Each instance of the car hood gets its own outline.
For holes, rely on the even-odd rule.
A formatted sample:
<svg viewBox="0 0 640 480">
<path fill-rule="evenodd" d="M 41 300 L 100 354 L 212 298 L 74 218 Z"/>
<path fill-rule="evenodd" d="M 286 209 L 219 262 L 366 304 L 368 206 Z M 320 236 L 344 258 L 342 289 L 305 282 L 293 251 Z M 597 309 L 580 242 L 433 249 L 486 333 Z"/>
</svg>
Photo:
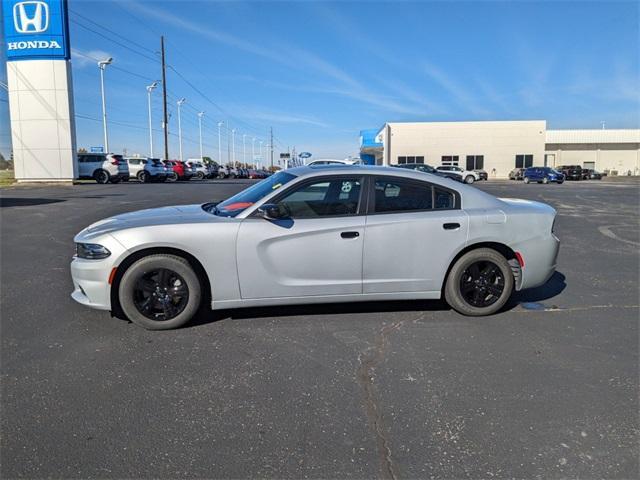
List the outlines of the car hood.
<svg viewBox="0 0 640 480">
<path fill-rule="evenodd" d="M 77 240 L 80 236 L 85 241 L 98 236 L 132 228 L 163 225 L 202 223 L 213 223 L 223 221 L 229 221 L 229 217 L 221 217 L 205 212 L 200 204 L 190 205 L 170 206 L 136 211 L 118 215 L 101 220 L 92 224 L 80 232 L 76 237 Z"/>
</svg>

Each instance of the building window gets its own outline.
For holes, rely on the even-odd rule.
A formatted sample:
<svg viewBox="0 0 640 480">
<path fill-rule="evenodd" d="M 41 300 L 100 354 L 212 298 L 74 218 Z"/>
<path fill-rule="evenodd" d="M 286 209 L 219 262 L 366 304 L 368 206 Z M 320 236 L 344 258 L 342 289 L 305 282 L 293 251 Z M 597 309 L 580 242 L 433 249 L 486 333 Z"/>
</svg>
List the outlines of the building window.
<svg viewBox="0 0 640 480">
<path fill-rule="evenodd" d="M 441 164 L 444 166 L 458 166 L 459 162 L 459 156 L 442 156 L 441 159 Z"/>
<path fill-rule="evenodd" d="M 515 168 L 527 168 L 533 166 L 533 155 L 531 154 L 518 154 L 517 156 L 516 154 Z"/>
<path fill-rule="evenodd" d="M 467 155 L 466 158 L 466 170 L 480 170 L 484 168 L 484 155 Z"/>
<path fill-rule="evenodd" d="M 425 157 L 423 156 L 398 156 L 397 159 L 397 163 L 400 164 L 410 164 L 417 163 L 424 164 L 424 161 Z"/>
</svg>

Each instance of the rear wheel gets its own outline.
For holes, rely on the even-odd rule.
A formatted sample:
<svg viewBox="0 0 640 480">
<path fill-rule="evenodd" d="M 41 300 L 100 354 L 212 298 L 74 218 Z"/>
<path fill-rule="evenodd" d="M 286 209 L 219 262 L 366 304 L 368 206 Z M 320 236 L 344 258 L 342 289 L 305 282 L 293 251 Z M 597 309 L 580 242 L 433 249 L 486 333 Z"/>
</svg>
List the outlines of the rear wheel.
<svg viewBox="0 0 640 480">
<path fill-rule="evenodd" d="M 473 184 L 475 180 L 475 178 L 471 175 L 467 175 L 464 180 L 466 184 Z"/>
<path fill-rule="evenodd" d="M 108 172 L 104 170 L 99 170 L 94 173 L 94 178 L 98 184 L 105 184 L 109 182 L 110 178 L 110 176 Z"/>
<path fill-rule="evenodd" d="M 454 265 L 449 274 L 445 288 L 445 298 L 449 305 L 460 314 L 471 316 L 481 316 L 493 314 L 503 307 L 511 295 L 514 284 L 513 273 L 505 257 L 494 249 L 480 248 L 464 254 Z"/>
<path fill-rule="evenodd" d="M 176 173 L 174 172 L 170 172 L 167 177 L 167 181 L 172 182 L 176 182 L 178 179 L 178 177 Z"/>
<path fill-rule="evenodd" d="M 196 176 L 197 180 L 203 180 L 205 177 L 204 173 L 200 171 L 196 173 Z"/>
<path fill-rule="evenodd" d="M 147 172 L 143 170 L 137 174 L 137 176 L 138 180 L 142 183 L 145 183 L 149 181 L 149 176 Z"/>
<path fill-rule="evenodd" d="M 195 314 L 198 310 L 201 302 L 201 284 L 193 269 L 185 259 L 174 255 L 164 254 L 158 254 L 144 257 L 132 264 L 127 270 L 121 280 L 118 293 L 121 308 L 129 320 L 144 328 L 152 330 L 160 330 L 176 328 L 186 324 Z"/>
<path fill-rule="evenodd" d="M 549 182 L 549 181 L 548 177 L 544 177 L 542 181 L 543 184 L 548 184 Z"/>
<path fill-rule="evenodd" d="M 529 184 L 530 182 L 530 181 L 529 177 L 524 177 L 524 183 Z"/>
</svg>

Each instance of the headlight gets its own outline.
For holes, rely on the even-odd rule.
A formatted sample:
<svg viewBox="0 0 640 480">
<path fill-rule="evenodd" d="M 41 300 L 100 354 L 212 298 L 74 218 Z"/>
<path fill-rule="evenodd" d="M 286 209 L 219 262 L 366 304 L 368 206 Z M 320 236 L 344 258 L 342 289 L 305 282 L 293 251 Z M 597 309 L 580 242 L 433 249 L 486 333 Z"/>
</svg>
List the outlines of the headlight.
<svg viewBox="0 0 640 480">
<path fill-rule="evenodd" d="M 111 253 L 108 249 L 103 246 L 98 244 L 82 243 L 76 243 L 76 254 L 79 258 L 88 259 L 103 259 L 108 257 Z"/>
</svg>

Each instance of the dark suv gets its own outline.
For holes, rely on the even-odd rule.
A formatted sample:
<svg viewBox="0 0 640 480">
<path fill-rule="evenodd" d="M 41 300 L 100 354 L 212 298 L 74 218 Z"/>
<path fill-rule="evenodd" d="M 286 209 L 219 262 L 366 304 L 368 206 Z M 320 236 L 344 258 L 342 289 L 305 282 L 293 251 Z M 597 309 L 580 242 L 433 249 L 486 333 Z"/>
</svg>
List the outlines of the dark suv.
<svg viewBox="0 0 640 480">
<path fill-rule="evenodd" d="M 578 165 L 571 165 L 567 166 L 560 166 L 555 168 L 564 174 L 567 180 L 582 180 L 583 176 L 582 167 Z"/>
<path fill-rule="evenodd" d="M 548 184 L 546 183 L 554 182 L 561 185 L 565 179 L 565 175 L 549 167 L 530 167 L 525 169 L 523 175 L 524 179 L 524 183 L 534 182 Z"/>
</svg>

